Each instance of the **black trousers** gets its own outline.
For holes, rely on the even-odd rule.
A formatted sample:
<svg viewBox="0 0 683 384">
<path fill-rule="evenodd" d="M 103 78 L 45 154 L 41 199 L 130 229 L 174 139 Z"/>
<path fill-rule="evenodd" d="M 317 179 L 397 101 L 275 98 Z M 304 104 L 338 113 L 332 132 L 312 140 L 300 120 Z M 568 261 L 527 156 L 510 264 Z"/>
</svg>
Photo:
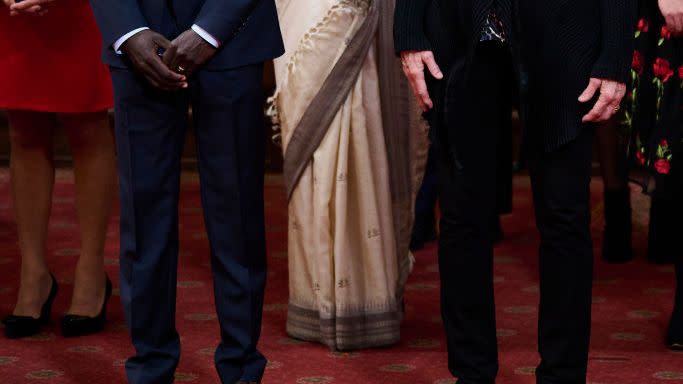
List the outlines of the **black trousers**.
<svg viewBox="0 0 683 384">
<path fill-rule="evenodd" d="M 495 144 L 501 130 L 510 128 L 512 80 L 509 50 L 495 43 L 485 43 L 479 46 L 467 86 L 470 105 L 464 111 L 456 126 L 448 127 L 450 134 L 456 134 L 456 153 L 462 167 L 453 167 L 448 154 L 454 151 L 439 144 L 439 184 L 442 213 L 439 258 L 441 277 L 442 315 L 447 335 L 450 371 L 464 384 L 494 383 L 498 368 L 495 311 L 493 280 L 493 236 L 490 223 L 496 212 L 496 170 L 498 155 Z M 541 236 L 540 253 L 540 274 L 539 349 L 542 359 L 537 371 L 538 383 L 585 383 L 590 334 L 592 283 L 592 246 L 589 205 L 593 130 L 587 128 L 577 139 L 560 149 L 549 153 L 542 150 L 540 145 L 530 145 L 529 161 L 538 226 Z"/>
</svg>

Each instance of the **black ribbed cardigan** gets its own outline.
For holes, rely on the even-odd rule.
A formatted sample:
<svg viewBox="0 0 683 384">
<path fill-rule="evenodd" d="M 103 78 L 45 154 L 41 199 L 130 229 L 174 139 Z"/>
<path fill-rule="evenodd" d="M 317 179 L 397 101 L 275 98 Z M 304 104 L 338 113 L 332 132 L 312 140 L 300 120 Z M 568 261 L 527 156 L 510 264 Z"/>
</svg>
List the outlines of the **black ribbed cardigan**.
<svg viewBox="0 0 683 384">
<path fill-rule="evenodd" d="M 581 122 L 582 116 L 589 111 L 594 102 L 581 104 L 577 99 L 592 77 L 615 80 L 626 83 L 631 63 L 637 0 L 499 0 L 499 6 L 506 12 L 501 16 L 510 29 L 512 47 L 519 77 L 523 112 L 527 132 L 549 152 L 575 139 L 586 125 Z M 397 0 L 394 26 L 395 48 L 397 52 L 408 50 L 432 50 L 444 73 L 448 73 L 454 63 L 473 54 L 482 27 L 493 0 Z M 432 123 L 439 126 L 440 101 L 448 84 L 429 79 L 430 92 L 435 99 Z"/>
</svg>

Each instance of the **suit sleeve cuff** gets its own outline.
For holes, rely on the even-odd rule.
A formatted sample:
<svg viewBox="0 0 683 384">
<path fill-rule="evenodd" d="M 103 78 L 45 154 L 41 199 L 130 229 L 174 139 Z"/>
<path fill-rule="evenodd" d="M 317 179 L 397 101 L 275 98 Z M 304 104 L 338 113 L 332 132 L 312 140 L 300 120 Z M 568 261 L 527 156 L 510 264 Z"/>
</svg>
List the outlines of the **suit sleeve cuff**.
<svg viewBox="0 0 683 384">
<path fill-rule="evenodd" d="M 220 43 L 215 37 L 199 26 L 195 24 L 190 28 L 211 45 L 216 48 L 219 48 L 221 44 Z"/>
<path fill-rule="evenodd" d="M 120 50 L 121 46 L 129 39 L 136 34 L 142 31 L 150 29 L 147 27 L 142 27 L 133 30 L 128 33 L 124 35 L 120 38 L 113 44 L 113 48 L 116 53 L 120 55 L 123 53 Z"/>
</svg>

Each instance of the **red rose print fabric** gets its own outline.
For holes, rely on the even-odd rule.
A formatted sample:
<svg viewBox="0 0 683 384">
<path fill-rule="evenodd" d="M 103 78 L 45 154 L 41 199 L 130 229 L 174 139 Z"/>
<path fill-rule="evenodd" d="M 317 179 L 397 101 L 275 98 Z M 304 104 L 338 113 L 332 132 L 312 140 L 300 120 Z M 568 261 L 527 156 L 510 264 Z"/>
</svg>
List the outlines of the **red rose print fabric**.
<svg viewBox="0 0 683 384">
<path fill-rule="evenodd" d="M 640 16 L 635 29 L 635 48 L 632 59 L 631 80 L 621 118 L 622 134 L 629 144 L 629 153 L 634 167 L 648 170 L 650 174 L 656 177 L 665 177 L 670 174 L 673 167 L 683 166 L 683 143 L 683 39 L 672 34 L 660 13 L 656 1 L 640 1 Z M 635 180 L 642 182 L 644 186 L 649 184 L 649 180 Z"/>
</svg>

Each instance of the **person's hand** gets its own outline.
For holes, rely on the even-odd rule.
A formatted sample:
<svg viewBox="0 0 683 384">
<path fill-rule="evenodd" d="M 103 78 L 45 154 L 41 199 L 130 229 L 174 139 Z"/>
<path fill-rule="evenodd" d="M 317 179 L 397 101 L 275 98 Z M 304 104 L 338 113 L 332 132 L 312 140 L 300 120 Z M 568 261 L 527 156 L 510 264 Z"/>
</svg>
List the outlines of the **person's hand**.
<svg viewBox="0 0 683 384">
<path fill-rule="evenodd" d="M 20 14 L 43 15 L 47 13 L 49 8 L 55 0 L 24 0 L 20 2 L 16 2 L 16 0 L 4 0 L 6 5 L 11 2 L 12 4 L 9 5 L 10 11 L 10 15 L 14 16 Z"/>
<path fill-rule="evenodd" d="M 2 0 L 4 5 L 9 9 L 14 3 L 15 5 L 15 0 Z"/>
<path fill-rule="evenodd" d="M 166 52 L 175 50 L 171 43 L 162 35 L 156 32 L 149 30 L 144 30 L 132 36 L 121 46 L 121 50 L 129 59 L 135 68 L 154 86 L 162 90 L 171 91 L 183 88 L 187 88 L 187 78 L 183 75 L 171 71 L 164 63 L 158 54 L 159 48 L 165 49 Z"/>
<path fill-rule="evenodd" d="M 424 70 L 426 64 L 431 75 L 435 78 L 439 80 L 443 79 L 443 74 L 436 62 L 432 51 L 404 51 L 400 53 L 403 66 L 403 71 L 408 79 L 413 92 L 417 98 L 421 108 L 425 112 L 433 108 L 433 103 L 429 95 L 425 79 Z"/>
<path fill-rule="evenodd" d="M 667 28 L 671 31 L 673 35 L 683 35 L 683 0 L 659 0 L 659 6 L 660 10 L 666 21 Z"/>
<path fill-rule="evenodd" d="M 193 30 L 191 29 L 184 32 L 171 42 L 171 49 L 167 49 L 163 57 L 163 61 L 167 67 L 176 72 L 189 77 L 199 68 L 215 55 L 217 49 L 205 40 Z"/>
<path fill-rule="evenodd" d="M 619 111 L 621 102 L 626 93 L 626 85 L 615 81 L 604 79 L 591 78 L 588 86 L 584 92 L 579 96 L 579 102 L 584 103 L 591 101 L 599 89 L 600 95 L 598 100 L 592 109 L 582 119 L 583 123 L 590 122 L 602 122 L 608 120 Z"/>
</svg>

